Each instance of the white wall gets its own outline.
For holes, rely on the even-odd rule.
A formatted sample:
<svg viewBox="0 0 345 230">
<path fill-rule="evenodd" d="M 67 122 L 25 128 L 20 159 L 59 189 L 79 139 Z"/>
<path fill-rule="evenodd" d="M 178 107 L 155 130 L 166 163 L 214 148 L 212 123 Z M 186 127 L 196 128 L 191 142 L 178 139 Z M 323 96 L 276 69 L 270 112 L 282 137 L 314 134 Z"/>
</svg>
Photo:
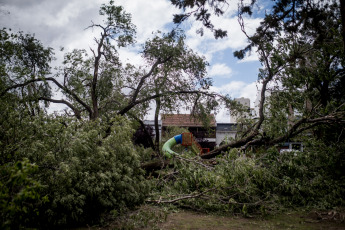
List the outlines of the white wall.
<svg viewBox="0 0 345 230">
<path fill-rule="evenodd" d="M 216 145 L 219 146 L 222 141 L 226 138 L 235 138 L 236 134 L 236 131 L 233 131 L 229 132 L 217 132 L 216 135 Z"/>
</svg>

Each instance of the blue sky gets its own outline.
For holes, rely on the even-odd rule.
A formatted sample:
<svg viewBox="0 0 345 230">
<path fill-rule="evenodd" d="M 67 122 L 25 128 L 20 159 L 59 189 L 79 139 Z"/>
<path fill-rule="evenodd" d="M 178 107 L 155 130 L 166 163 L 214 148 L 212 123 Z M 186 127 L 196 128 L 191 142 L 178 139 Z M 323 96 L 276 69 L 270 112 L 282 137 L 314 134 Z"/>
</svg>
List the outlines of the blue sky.
<svg viewBox="0 0 345 230">
<path fill-rule="evenodd" d="M 64 53 L 77 48 L 89 49 L 93 44 L 93 38 L 98 34 L 93 34 L 92 30 L 84 30 L 90 24 L 101 20 L 98 14 L 100 4 L 109 2 L 105 0 L 61 0 L 57 1 L 49 0 L 0 0 L 0 26 L 31 33 L 45 45 L 54 48 L 57 60 L 51 65 L 56 66 L 60 65 Z M 228 37 L 216 40 L 211 32 L 206 30 L 204 36 L 200 37 L 196 31 L 202 24 L 193 20 L 185 22 L 180 27 L 185 30 L 187 45 L 201 55 L 205 56 L 210 65 L 208 72 L 213 81 L 212 90 L 235 97 L 247 97 L 251 99 L 252 107 L 257 93 L 257 78 L 258 70 L 261 66 L 255 52 L 241 61 L 233 57 L 233 52 L 246 46 L 247 41 L 237 22 L 237 1 L 231 0 L 228 5 L 224 6 L 225 13 L 223 17 L 213 17 L 212 20 L 216 26 L 228 31 Z M 115 0 L 115 4 L 122 5 L 127 12 L 131 13 L 133 22 L 137 27 L 137 46 L 120 50 L 120 56 L 122 60 L 138 66 L 143 64 L 139 52 L 142 42 L 153 36 L 152 32 L 159 31 L 167 32 L 171 29 L 173 14 L 180 12 L 171 5 L 169 0 Z M 256 13 L 253 17 L 245 18 L 246 32 L 251 35 L 262 19 L 265 6 L 261 3 L 254 8 Z M 227 111 L 223 109 L 217 115 L 217 122 L 229 122 L 229 117 Z M 50 110 L 52 111 L 61 109 L 61 107 L 52 104 Z M 58 51 L 61 47 L 65 48 L 63 52 Z M 62 96 L 57 93 L 57 98 Z M 152 119 L 149 115 L 146 119 Z"/>
</svg>

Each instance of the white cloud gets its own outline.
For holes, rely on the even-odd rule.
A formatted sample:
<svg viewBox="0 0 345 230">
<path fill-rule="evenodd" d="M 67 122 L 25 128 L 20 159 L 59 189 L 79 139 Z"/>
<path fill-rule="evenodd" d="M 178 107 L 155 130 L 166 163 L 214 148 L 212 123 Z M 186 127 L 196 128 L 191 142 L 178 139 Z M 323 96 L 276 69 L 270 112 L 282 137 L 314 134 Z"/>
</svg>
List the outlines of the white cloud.
<svg viewBox="0 0 345 230">
<path fill-rule="evenodd" d="M 137 39 L 139 43 L 143 43 L 147 38 L 152 37 L 152 32 L 156 32 L 158 30 L 165 32 L 168 30 L 165 27 L 167 24 L 172 22 L 173 14 L 175 14 L 179 11 L 171 5 L 170 1 L 162 0 L 149 1 L 135 0 L 127 1 L 129 0 L 118 0 L 119 4 L 123 5 L 126 11 L 132 14 L 132 19 L 133 23 L 137 26 Z"/>
<path fill-rule="evenodd" d="M 22 30 L 26 33 L 35 33 L 36 37 L 43 42 L 43 44 L 57 49 L 62 46 L 69 50 L 76 48 L 83 48 L 87 49 L 92 43 L 93 37 L 97 36 L 97 30 L 92 34 L 92 29 L 84 30 L 93 23 L 102 23 L 102 18 L 98 13 L 102 3 L 108 3 L 107 0 L 96 1 L 92 0 L 71 0 L 49 1 L 42 1 L 37 4 L 32 0 L 30 5 L 25 2 L 14 0 L 9 1 L 5 0 L 0 6 L 3 12 L 9 11 L 11 14 L 0 14 L 1 25 L 17 30 Z M 127 13 L 132 13 L 132 21 L 137 27 L 137 37 L 138 43 L 144 42 L 147 38 L 152 37 L 152 32 L 159 30 L 164 31 L 167 24 L 172 22 L 172 15 L 179 11 L 171 5 L 169 1 L 165 0 L 146 1 L 138 0 L 124 1 L 126 0 L 118 0 L 114 4 L 122 5 Z"/>
<path fill-rule="evenodd" d="M 69 52 L 76 48 L 83 48 L 87 50 L 94 45 L 93 38 L 97 36 L 99 31 L 90 29 L 85 30 L 92 22 L 101 23 L 103 19 L 98 15 L 100 4 L 109 2 L 106 0 L 97 1 L 91 0 L 61 0 L 57 1 L 35 0 L 5 0 L 0 4 L 0 25 L 17 30 L 21 30 L 25 33 L 34 33 L 36 38 L 42 42 L 44 46 L 49 46 L 54 48 L 58 59 L 54 64 L 61 64 L 63 53 L 58 51 L 61 46 L 65 47 L 65 52 Z M 132 21 L 137 27 L 137 36 L 138 46 L 134 48 L 122 49 L 119 51 L 121 59 L 125 62 L 129 62 L 135 65 L 140 65 L 142 60 L 138 52 L 141 43 L 153 36 L 152 33 L 158 30 L 165 32 L 172 21 L 173 15 L 179 11 L 167 0 L 152 0 L 148 1 L 136 0 L 117 0 L 114 4 L 119 4 L 124 6 L 125 11 L 132 14 Z M 224 6 L 227 10 L 223 17 L 219 18 L 212 16 L 212 20 L 217 27 L 228 30 L 228 37 L 216 40 L 211 32 L 205 28 L 205 36 L 196 35 L 196 30 L 201 26 L 200 22 L 190 21 L 183 24 L 186 29 L 187 42 L 188 46 L 200 54 L 205 56 L 207 61 L 211 62 L 214 56 L 224 51 L 230 53 L 229 49 L 233 50 L 244 48 L 247 44 L 246 37 L 242 32 L 235 16 L 237 12 L 237 1 L 230 1 L 229 4 Z M 215 91 L 235 97 L 245 96 L 250 98 L 253 103 L 252 94 L 254 90 L 253 84 L 247 84 L 241 81 L 232 81 L 221 87 L 211 87 Z M 220 61 L 211 67 L 209 72 L 211 76 L 230 76 L 234 73 L 231 68 Z M 251 34 L 259 23 L 261 19 L 255 18 L 245 18 L 247 32 Z M 255 55 L 251 55 L 242 61 L 248 61 L 257 60 Z M 10 10 L 10 14 L 1 13 Z"/>
<path fill-rule="evenodd" d="M 232 74 L 233 70 L 226 65 L 227 64 L 221 63 L 222 64 L 217 63 L 217 64 L 212 65 L 208 72 L 210 76 L 222 76 L 226 78 L 230 78 Z"/>
<path fill-rule="evenodd" d="M 9 11 L 10 15 L 2 15 L 0 19 L 8 28 L 12 28 L 14 30 L 21 30 L 25 33 L 35 34 L 35 37 L 42 42 L 44 46 L 49 46 L 57 50 L 62 46 L 66 48 L 66 51 L 70 51 L 75 48 L 82 48 L 89 49 L 86 44 L 90 44 L 94 36 L 91 30 L 83 30 L 92 23 L 90 22 L 99 20 L 98 10 L 102 2 L 106 2 L 105 0 L 98 2 L 91 0 L 75 0 L 71 1 L 63 0 L 58 1 L 43 1 L 38 4 L 23 4 L 18 1 L 10 2 L 1 6 L 2 8 Z"/>
<path fill-rule="evenodd" d="M 244 82 L 240 81 L 232 81 L 227 84 L 219 87 L 212 86 L 211 90 L 220 93 L 224 95 L 229 95 L 232 99 L 242 97 L 249 98 L 250 100 L 250 108 L 254 108 L 257 97 L 258 90 L 260 90 L 262 85 L 262 84 L 257 82 L 253 82 L 248 84 Z M 217 122 L 230 122 L 230 118 L 228 110 L 223 107 L 222 107 L 217 115 L 216 120 L 217 118 Z"/>
<path fill-rule="evenodd" d="M 229 123 L 230 121 L 230 115 L 229 110 L 224 107 L 221 107 L 217 113 L 216 116 L 216 122 L 219 123 Z"/>
<path fill-rule="evenodd" d="M 260 113 L 259 112 L 260 95 L 262 87 L 262 82 L 257 81 L 247 84 L 241 81 L 232 81 L 227 84 L 220 87 L 212 87 L 212 90 L 216 92 L 221 93 L 224 95 L 228 95 L 233 99 L 242 97 L 251 99 L 250 100 L 250 107 L 254 109 L 256 114 Z M 230 117 L 229 116 L 229 111 L 223 107 L 221 109 L 219 114 L 217 114 L 217 122 L 221 121 L 228 122 L 229 122 Z M 266 97 L 270 95 L 270 89 L 274 87 L 280 88 L 281 84 L 280 82 L 270 82 L 267 89 L 266 93 Z"/>
<path fill-rule="evenodd" d="M 212 60 L 214 55 L 218 52 L 223 51 L 228 49 L 233 50 L 238 50 L 244 48 L 248 44 L 246 35 L 241 31 L 241 28 L 235 16 L 231 17 L 230 18 L 227 14 L 222 17 L 218 17 L 212 16 L 211 19 L 217 28 L 221 28 L 228 31 L 228 36 L 222 39 L 215 39 L 212 32 L 205 28 L 203 37 L 196 33 L 196 30 L 202 26 L 200 22 L 195 22 L 191 23 L 191 26 L 186 33 L 187 35 L 187 43 L 191 48 L 204 55 L 210 63 Z M 245 25 L 246 31 L 248 35 L 252 35 L 255 31 L 256 27 L 260 25 L 261 18 L 245 18 Z M 254 51 L 253 54 L 245 61 L 254 61 L 258 60 Z"/>
<path fill-rule="evenodd" d="M 246 83 L 242 81 L 232 81 L 227 84 L 223 85 L 219 87 L 213 86 L 212 85 L 211 90 L 224 95 L 228 95 L 232 98 L 241 96 L 240 95 L 240 91 L 246 86 Z"/>
<path fill-rule="evenodd" d="M 255 47 L 254 46 L 254 50 L 250 51 L 251 52 L 246 53 L 245 57 L 241 60 L 238 61 L 238 63 L 242 63 L 255 61 L 259 61 L 259 57 L 257 52 L 257 48 Z"/>
<path fill-rule="evenodd" d="M 131 64 L 137 67 L 143 65 L 143 60 L 139 53 L 134 50 L 124 49 L 120 49 L 119 52 L 120 59 L 124 64 L 127 63 Z"/>
<path fill-rule="evenodd" d="M 82 1 L 78 0 L 80 1 L 71 1 L 64 5 L 62 8 L 58 9 L 54 8 L 50 8 L 50 13 L 48 14 L 38 14 L 38 17 L 42 16 L 42 23 L 48 26 L 53 27 L 66 27 L 70 22 L 72 23 L 84 12 L 90 9 L 97 7 L 98 6 L 94 3 L 93 5 L 91 1 Z M 39 10 L 45 11 L 43 10 L 49 9 L 49 6 L 46 2 L 42 7 L 41 5 Z"/>
</svg>

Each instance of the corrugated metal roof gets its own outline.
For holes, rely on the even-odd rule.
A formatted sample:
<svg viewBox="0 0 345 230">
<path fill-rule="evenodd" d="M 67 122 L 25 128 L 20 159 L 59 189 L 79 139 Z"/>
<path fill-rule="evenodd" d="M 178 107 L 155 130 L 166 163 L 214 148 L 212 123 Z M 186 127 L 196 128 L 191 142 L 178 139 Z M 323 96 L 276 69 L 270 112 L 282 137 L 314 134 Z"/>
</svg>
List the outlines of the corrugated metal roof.
<svg viewBox="0 0 345 230">
<path fill-rule="evenodd" d="M 161 116 L 162 122 L 162 126 L 171 126 L 190 127 L 201 127 L 203 126 L 202 121 L 196 119 L 189 114 L 162 114 Z M 216 122 L 215 117 L 212 113 L 210 116 L 211 117 L 210 126 L 212 127 L 216 127 Z"/>
</svg>

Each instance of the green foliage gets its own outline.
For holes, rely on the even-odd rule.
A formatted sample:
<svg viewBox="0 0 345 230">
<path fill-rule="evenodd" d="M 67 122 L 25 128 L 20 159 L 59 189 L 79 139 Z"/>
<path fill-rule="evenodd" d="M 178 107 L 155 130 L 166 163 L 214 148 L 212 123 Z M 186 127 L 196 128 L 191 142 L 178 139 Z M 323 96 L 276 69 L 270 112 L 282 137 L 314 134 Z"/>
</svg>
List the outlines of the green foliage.
<svg viewBox="0 0 345 230">
<path fill-rule="evenodd" d="M 107 39 L 113 39 L 117 41 L 118 47 L 125 47 L 126 45 L 134 43 L 134 36 L 136 32 L 136 28 L 131 22 L 131 14 L 125 13 L 122 6 L 115 6 L 113 0 L 111 0 L 108 5 L 104 4 L 100 7 L 99 15 L 106 16 L 106 20 L 104 20 L 104 24 L 106 25 Z M 106 41 L 109 43 L 109 40 Z"/>
<path fill-rule="evenodd" d="M 92 223 L 99 221 L 106 212 L 135 206 L 143 201 L 149 189 L 148 183 L 143 176 L 143 172 L 140 168 L 140 160 L 146 156 L 148 152 L 133 145 L 131 139 L 133 132 L 131 122 L 123 117 L 117 116 L 113 117 L 111 133 L 105 138 L 105 131 L 109 126 L 104 120 L 98 119 L 92 122 L 79 121 L 63 116 L 47 115 L 42 112 L 37 114 L 31 112 L 31 107 L 21 101 L 22 96 L 16 92 L 1 94 L 0 103 L 0 151 L 1 222 L 3 228 L 13 228 L 33 226 L 46 226 L 73 225 L 87 222 Z M 1 81 L 1 89 L 6 89 L 8 85 L 5 81 Z M 77 61 L 79 52 L 70 59 Z M 78 81 L 78 76 L 73 80 Z"/>
<path fill-rule="evenodd" d="M 157 96 L 156 86 L 162 88 L 165 84 L 173 87 L 159 91 L 163 95 L 174 95 L 176 91 L 207 89 L 210 82 L 206 78 L 206 60 L 186 47 L 182 34 L 157 36 L 145 44 L 143 56 L 153 69 L 148 74 L 146 68 L 135 68 L 130 65 L 123 67 L 119 60 L 117 48 L 134 43 L 135 27 L 131 22 L 131 16 L 123 11 L 123 7 L 115 6 L 111 0 L 109 5 L 101 5 L 100 14 L 106 17 L 103 24 L 93 24 L 89 27 L 101 31 L 99 39 L 95 39 L 96 48 L 91 50 L 91 56 L 84 50 L 74 50 L 64 56 L 63 67 L 57 69 L 57 76 L 63 76 L 63 84 L 53 77 L 47 77 L 50 72 L 50 63 L 53 54 L 51 48 L 44 48 L 42 44 L 32 36 L 20 33 L 12 34 L 4 29 L 0 31 L 1 64 L 0 97 L 0 159 L 2 174 L 22 175 L 15 189 L 26 192 L 21 199 L 27 202 L 21 206 L 16 201 L 16 196 L 6 176 L 0 178 L 5 204 L 1 207 L 4 213 L 1 217 L 9 220 L 6 226 L 16 223 L 21 226 L 47 227 L 99 222 L 104 213 L 133 207 L 143 202 L 149 190 L 149 185 L 143 176 L 143 172 L 140 168 L 140 161 L 149 157 L 149 151 L 134 146 L 131 139 L 133 133 L 131 122 L 125 118 L 114 114 L 125 114 L 130 110 L 140 118 L 145 114 L 149 107 L 149 101 Z M 40 108 L 39 100 L 49 102 L 62 103 L 68 106 L 74 113 L 78 121 L 67 116 L 48 115 Z M 63 100 L 52 99 L 48 81 L 54 83 L 65 96 Z M 175 99 L 193 100 L 188 96 L 165 97 L 162 103 L 177 104 Z M 22 171 L 18 166 L 24 162 L 28 170 Z M 165 82 L 159 82 L 161 76 L 168 76 Z M 27 190 L 21 189 L 20 182 Z M 30 215 L 30 223 L 25 217 Z M 192 77 L 189 81 L 185 76 Z"/>
<path fill-rule="evenodd" d="M 271 12 L 267 14 L 254 35 L 250 37 L 250 45 L 243 50 L 236 53 L 243 58 L 243 55 L 254 47 L 258 47 L 260 60 L 264 67 L 260 71 L 258 80 L 264 82 L 269 81 L 268 87 L 261 90 L 266 92 L 266 98 L 263 110 L 263 121 L 258 135 L 255 140 L 256 144 L 271 145 L 296 138 L 297 140 L 302 138 L 303 134 L 313 135 L 323 141 L 323 137 L 330 131 L 335 139 L 340 136 L 344 125 L 344 97 L 339 95 L 344 95 L 344 44 L 342 34 L 341 13 L 338 1 L 319 1 L 312 4 L 307 1 L 288 0 L 284 1 L 276 1 Z M 249 126 L 245 133 L 250 133 L 253 126 Z M 241 26 L 245 25 L 243 20 Z"/>
<path fill-rule="evenodd" d="M 8 220 L 6 226 L 15 223 L 19 225 L 26 226 L 34 224 L 42 226 L 90 223 L 98 222 L 103 214 L 111 210 L 118 210 L 126 207 L 130 208 L 142 203 L 149 190 L 149 185 L 143 176 L 143 172 L 140 168 L 141 155 L 147 154 L 143 149 L 135 147 L 131 140 L 133 130 L 129 121 L 121 116 L 113 118 L 112 132 L 107 138 L 103 138 L 106 127 L 103 126 L 100 120 L 85 123 L 63 117 L 31 117 L 24 113 L 17 113 L 15 109 L 3 112 L 1 145 L 1 181 L 3 203 L 1 203 L 2 214 L 1 218 Z"/>
<path fill-rule="evenodd" d="M 24 226 L 28 224 L 33 224 L 32 220 L 39 215 L 39 211 L 38 207 L 43 203 L 48 201 L 47 198 L 40 195 L 42 188 L 41 184 L 35 180 L 33 174 L 37 172 L 37 165 L 31 164 L 26 158 L 21 161 L 18 161 L 13 164 L 9 163 L 0 166 L 0 211 L 1 229 L 16 229 Z"/>
<path fill-rule="evenodd" d="M 223 38 L 227 36 L 227 31 L 218 28 L 218 29 L 214 28 L 214 24 L 212 22 L 210 17 L 212 12 L 217 16 L 224 15 L 224 6 L 228 2 L 225 0 L 210 1 L 196 0 L 171 0 L 171 4 L 180 9 L 183 9 L 184 12 L 179 14 L 175 14 L 173 21 L 176 24 L 180 24 L 191 16 L 195 16 L 195 20 L 202 22 L 203 26 L 196 31 L 202 36 L 204 32 L 203 31 L 203 27 L 204 27 L 212 31 L 216 39 Z M 185 12 L 189 8 L 194 10 L 190 12 Z"/>
<path fill-rule="evenodd" d="M 42 43 L 33 36 L 29 34 L 25 34 L 22 32 L 12 33 L 10 29 L 2 28 L 0 31 L 0 49 L 1 55 L 0 59 L 1 67 L 1 75 L 6 83 L 10 83 L 9 79 L 15 80 L 19 80 L 21 81 L 44 76 L 50 72 L 49 62 L 54 58 L 52 57 L 53 53 L 52 48 L 45 48 Z"/>
<path fill-rule="evenodd" d="M 226 212 L 247 214 L 256 211 L 266 203 L 268 198 L 268 194 L 261 190 L 269 178 L 268 170 L 255 164 L 255 160 L 248 158 L 234 150 L 229 153 L 225 158 L 218 159 L 219 164 L 214 167 L 205 165 L 201 167 L 200 164 L 196 164 L 192 161 L 187 161 L 181 160 L 176 162 L 178 173 L 173 180 L 168 181 L 159 191 L 169 197 L 183 197 L 183 194 L 190 194 L 196 198 L 181 199 L 178 203 L 179 206 L 192 208 L 198 210 L 208 212 Z"/>
<path fill-rule="evenodd" d="M 185 159 L 181 158 L 176 159 L 175 173 L 167 172 L 161 175 L 174 175 L 162 177 L 167 179 L 163 183 L 159 180 L 157 190 L 152 194 L 153 198 L 158 195 L 162 203 L 177 198 L 182 199 L 172 202 L 181 207 L 187 207 L 206 212 L 235 213 L 240 213 L 245 216 L 255 213 L 267 214 L 286 208 L 306 207 L 326 209 L 344 206 L 344 172 L 345 164 L 343 152 L 344 143 L 328 146 L 313 141 L 304 152 L 288 152 L 280 153 L 275 149 L 268 150 L 260 155 L 249 157 L 234 149 L 230 150 L 225 156 L 217 159 L 218 164 L 214 166 L 199 162 L 194 158 Z"/>
<path fill-rule="evenodd" d="M 54 146 L 52 142 L 45 141 L 45 143 L 39 142 L 33 143 L 32 147 L 39 145 L 43 151 L 37 152 L 38 148 L 31 157 L 41 159 L 42 164 L 46 167 L 44 174 L 46 178 L 41 178 L 43 184 L 48 186 L 47 192 L 50 202 L 46 207 L 45 213 L 50 223 L 54 223 L 58 225 L 73 223 L 83 223 L 93 221 L 99 221 L 99 219 L 104 212 L 115 209 L 116 210 L 126 207 L 132 207 L 142 202 L 149 188 L 143 176 L 143 172 L 140 168 L 139 154 L 131 142 L 132 130 L 127 120 L 120 117 L 115 117 L 113 121 L 112 134 L 105 139 L 99 134 L 102 132 L 101 125 L 97 122 L 85 124 L 75 134 L 71 129 L 77 128 L 73 125 L 65 132 L 60 133 L 53 141 L 59 140 L 60 144 Z M 55 153 L 53 146 L 61 150 Z"/>
<path fill-rule="evenodd" d="M 339 145 L 327 146 L 320 141 L 310 140 L 304 152 L 297 151 L 293 152 L 285 152 L 280 154 L 271 150 L 262 161 L 269 166 L 271 173 L 278 179 L 279 183 L 273 191 L 278 194 L 283 203 L 288 206 L 310 206 L 325 209 L 344 205 L 344 200 L 341 198 L 344 197 L 344 167 L 345 169 L 343 149 L 345 143 L 337 143 Z"/>
<path fill-rule="evenodd" d="M 183 32 L 179 30 L 175 30 L 170 33 L 164 34 L 157 32 L 155 37 L 145 42 L 142 53 L 144 60 L 152 65 L 162 62 L 154 70 L 151 78 L 146 80 L 146 87 L 140 92 L 139 96 L 146 97 L 149 95 L 162 95 L 156 101 L 158 112 L 162 110 L 166 113 L 170 113 L 174 111 L 179 111 L 180 108 L 186 108 L 190 105 L 202 104 L 209 109 L 207 112 L 215 107 L 213 98 L 205 96 L 204 100 L 201 100 L 201 93 L 205 93 L 212 84 L 211 80 L 207 77 L 207 73 L 206 68 L 208 64 L 204 57 L 200 56 L 188 47 L 185 43 L 185 36 Z M 139 75 L 137 81 L 143 80 L 142 75 Z M 135 88 L 136 81 L 132 83 Z"/>
<path fill-rule="evenodd" d="M 109 212 L 116 214 L 143 203 L 153 183 L 156 189 L 151 194 L 153 199 L 161 200 L 167 197 L 180 206 L 206 211 L 238 213 L 248 216 L 252 213 L 264 213 L 287 207 L 303 206 L 325 208 L 344 205 L 344 140 L 343 136 L 344 98 L 344 56 L 340 31 L 337 6 L 316 4 L 310 9 L 300 0 L 296 16 L 316 15 L 310 19 L 305 18 L 294 28 L 295 20 L 287 20 L 284 28 L 285 36 L 280 36 L 281 27 L 270 14 L 251 40 L 252 44 L 245 50 L 257 45 L 266 68 L 261 70 L 259 79 L 270 78 L 281 82 L 281 88 L 271 95 L 269 110 L 262 128 L 262 141 L 287 134 L 290 108 L 298 111 L 312 124 L 319 125 L 335 121 L 342 125 L 335 127 L 323 125 L 312 131 L 304 141 L 306 147 L 304 152 L 278 153 L 274 148 L 257 155 L 250 153 L 246 155 L 234 148 L 222 157 L 215 160 L 216 164 L 204 162 L 190 153 L 174 159 L 175 166 L 174 171 L 169 170 L 163 171 L 160 177 L 149 182 L 140 168 L 140 162 L 151 157 L 150 151 L 135 147 L 132 142 L 133 126 L 125 117 L 113 114 L 126 114 L 129 110 L 141 117 L 148 111 L 150 100 L 155 99 L 162 105 L 158 110 L 170 111 L 182 104 L 193 102 L 193 112 L 208 114 L 211 109 L 217 106 L 217 102 L 200 95 L 206 95 L 211 82 L 206 76 L 206 61 L 186 46 L 183 33 L 176 30 L 168 34 L 158 34 L 144 44 L 142 55 L 150 69 L 135 67 L 131 65 L 122 66 L 116 49 L 134 43 L 135 27 L 131 22 L 131 16 L 110 1 L 110 5 L 102 5 L 99 13 L 105 17 L 104 25 L 94 24 L 89 27 L 102 31 L 90 58 L 85 50 L 75 50 L 65 55 L 64 66 L 58 74 L 64 77 L 64 85 L 52 78 L 47 79 L 53 54 L 51 48 L 46 48 L 32 36 L 21 33 L 13 34 L 7 29 L 0 30 L 0 216 L 1 228 L 52 227 L 98 222 Z M 179 1 L 171 1 L 177 7 L 199 7 L 195 15 L 218 37 L 226 36 L 225 32 L 214 29 L 209 20 L 210 15 L 204 7 L 208 4 L 220 15 L 218 4 L 225 1 Z M 80 120 L 72 119 L 66 116 L 48 115 L 40 108 L 39 100 L 67 104 L 75 113 Z M 47 80 L 54 82 L 65 95 L 67 100 L 53 100 Z M 139 227 L 145 227 L 154 214 L 140 212 L 131 219 L 145 223 Z M 166 132 L 165 140 L 186 131 L 176 128 Z M 253 121 L 243 119 L 244 134 L 254 126 Z M 287 7 L 280 0 L 273 12 L 276 16 Z M 188 15 L 184 14 L 176 17 L 175 22 L 182 22 Z M 246 108 L 237 106 L 239 114 L 246 115 Z M 250 8 L 243 7 L 241 12 L 250 12 Z M 288 13 L 288 19 L 296 17 Z M 237 53 L 243 56 L 245 51 Z"/>
<path fill-rule="evenodd" d="M 206 77 L 206 68 L 208 64 L 205 59 L 194 52 L 186 46 L 184 34 L 180 31 L 176 31 L 166 34 L 157 33 L 154 37 L 146 41 L 141 52 L 145 65 L 137 67 L 130 64 L 123 65 L 119 57 L 118 48 L 134 43 L 135 27 L 132 23 L 130 14 L 124 13 L 122 6 L 115 6 L 113 0 L 107 5 L 101 5 L 100 14 L 106 18 L 102 24 L 93 24 L 89 27 L 100 31 L 100 36 L 96 40 L 96 46 L 92 51 L 93 55 L 89 56 L 85 50 L 75 50 L 65 55 L 64 66 L 60 68 L 58 73 L 64 80 L 63 92 L 71 104 L 70 108 L 75 112 L 83 113 L 92 120 L 100 116 L 105 116 L 109 118 L 115 113 L 123 115 L 130 111 L 138 117 L 142 117 L 148 112 L 151 100 L 160 100 L 162 107 L 157 110 L 177 110 L 180 106 L 195 102 L 201 91 L 205 94 L 211 84 L 211 80 Z"/>
<path fill-rule="evenodd" d="M 54 59 L 52 48 L 45 48 L 42 43 L 33 36 L 29 34 L 25 34 L 22 32 L 12 33 L 10 29 L 2 28 L 4 29 L 0 29 L 0 94 L 1 98 L 8 91 L 12 89 L 12 93 L 16 95 L 18 98 L 23 100 L 23 104 L 31 110 L 31 113 L 39 112 L 40 110 L 37 100 L 40 97 L 51 97 L 50 87 L 48 83 L 43 81 L 38 82 L 36 81 L 50 74 L 50 68 L 49 63 Z M 25 87 L 21 87 L 21 90 L 16 89 L 22 84 L 27 82 L 31 82 Z M 45 104 L 47 107 L 48 103 Z"/>
</svg>

